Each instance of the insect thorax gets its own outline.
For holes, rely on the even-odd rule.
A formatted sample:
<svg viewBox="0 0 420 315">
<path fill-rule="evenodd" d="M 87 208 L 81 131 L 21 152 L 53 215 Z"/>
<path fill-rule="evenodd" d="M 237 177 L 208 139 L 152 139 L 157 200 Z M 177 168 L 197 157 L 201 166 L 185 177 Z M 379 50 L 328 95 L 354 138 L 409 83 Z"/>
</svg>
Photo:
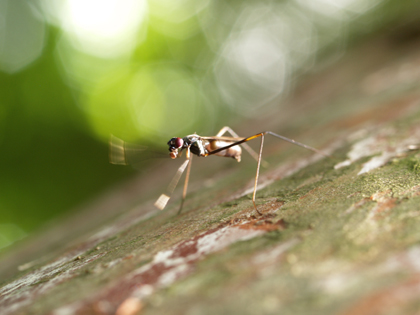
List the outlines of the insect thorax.
<svg viewBox="0 0 420 315">
<path fill-rule="evenodd" d="M 190 146 L 190 152 L 198 156 L 203 156 L 209 152 L 205 149 L 205 146 L 202 139 L 197 135 L 193 134 L 195 135 L 189 135 L 183 138 L 184 143 L 188 146 Z"/>
</svg>

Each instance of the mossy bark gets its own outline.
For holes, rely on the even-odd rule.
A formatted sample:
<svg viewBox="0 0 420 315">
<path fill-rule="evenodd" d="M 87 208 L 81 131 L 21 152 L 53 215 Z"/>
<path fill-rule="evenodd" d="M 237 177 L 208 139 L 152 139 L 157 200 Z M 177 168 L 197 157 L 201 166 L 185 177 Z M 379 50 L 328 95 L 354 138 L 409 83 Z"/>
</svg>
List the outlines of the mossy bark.
<svg viewBox="0 0 420 315">
<path fill-rule="evenodd" d="M 355 50 L 338 63 L 306 79 L 289 99 L 267 116 L 248 121 L 239 131 L 247 135 L 269 129 L 334 154 L 332 158 L 325 158 L 267 137 L 264 157 L 271 165 L 262 170 L 256 204 L 263 215 L 257 215 L 250 200 L 256 166 L 250 157 L 238 164 L 234 161 L 220 158 L 194 159 L 190 191 L 182 214 L 176 215 L 181 190 L 177 190 L 168 207 L 161 213 L 153 208 L 153 202 L 176 167 L 168 166 L 111 192 L 79 213 L 55 224 L 3 255 L 1 268 L 0 313 L 45 314 L 136 314 L 325 314 L 415 314 L 420 308 L 419 290 L 420 284 L 420 102 L 417 46 L 395 47 L 384 39 L 368 44 Z"/>
</svg>

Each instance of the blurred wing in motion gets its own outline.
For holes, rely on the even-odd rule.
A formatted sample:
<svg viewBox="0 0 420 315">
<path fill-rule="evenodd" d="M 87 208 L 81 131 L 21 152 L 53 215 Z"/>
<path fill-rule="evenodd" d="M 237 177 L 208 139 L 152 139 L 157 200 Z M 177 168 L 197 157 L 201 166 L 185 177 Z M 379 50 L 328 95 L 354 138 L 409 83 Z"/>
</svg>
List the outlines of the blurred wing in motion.
<svg viewBox="0 0 420 315">
<path fill-rule="evenodd" d="M 146 146 L 126 142 L 113 135 L 111 135 L 109 143 L 109 160 L 111 164 L 122 165 L 129 165 L 135 168 L 140 168 L 144 164 L 143 162 L 147 160 L 152 159 L 159 157 L 167 157 L 168 155 L 150 150 L 151 149 Z"/>
</svg>

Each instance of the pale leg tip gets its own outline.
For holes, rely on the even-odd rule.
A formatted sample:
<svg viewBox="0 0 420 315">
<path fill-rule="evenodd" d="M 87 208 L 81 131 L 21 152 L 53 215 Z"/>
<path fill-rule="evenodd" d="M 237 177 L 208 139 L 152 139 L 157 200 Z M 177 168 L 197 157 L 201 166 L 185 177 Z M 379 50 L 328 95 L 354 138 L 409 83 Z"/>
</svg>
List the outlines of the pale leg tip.
<svg viewBox="0 0 420 315">
<path fill-rule="evenodd" d="M 161 210 L 163 210 L 168 202 L 170 198 L 170 197 L 164 194 L 162 194 L 155 203 L 154 206 Z"/>
</svg>

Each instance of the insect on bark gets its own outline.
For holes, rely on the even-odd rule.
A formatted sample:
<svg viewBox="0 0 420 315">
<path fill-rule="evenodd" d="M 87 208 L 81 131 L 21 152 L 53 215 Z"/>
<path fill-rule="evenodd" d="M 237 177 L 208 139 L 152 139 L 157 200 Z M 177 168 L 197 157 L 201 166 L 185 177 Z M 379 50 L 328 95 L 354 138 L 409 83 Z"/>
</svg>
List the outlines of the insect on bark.
<svg viewBox="0 0 420 315">
<path fill-rule="evenodd" d="M 329 155 L 319 150 L 286 137 L 282 136 L 270 131 L 266 131 L 247 137 L 240 137 L 229 127 L 225 126 L 220 130 L 216 136 L 200 136 L 195 133 L 182 138 L 178 137 L 171 138 L 168 143 L 170 155 L 172 159 L 180 158 L 182 151 L 186 150 L 186 159 L 178 169 L 175 175 L 167 188 L 167 192 L 161 195 L 155 203 L 155 206 L 161 210 L 165 208 L 182 174 L 187 169 L 183 192 L 182 199 L 178 214 L 182 211 L 183 206 L 186 196 L 193 155 L 201 157 L 206 157 L 212 155 L 234 158 L 240 163 L 242 151 L 241 146 L 257 161 L 257 169 L 255 178 L 252 202 L 257 213 L 261 215 L 261 213 L 257 208 L 255 201 L 260 167 L 262 162 L 262 153 L 265 135 L 270 135 L 312 151 L 327 157 L 329 157 Z M 127 160 L 127 155 L 130 153 L 124 141 L 111 135 L 110 146 L 110 162 L 113 164 L 121 164 L 125 165 L 130 164 Z M 246 142 L 261 137 L 259 153 L 255 152 Z M 232 136 L 222 136 L 227 132 Z"/>
</svg>

